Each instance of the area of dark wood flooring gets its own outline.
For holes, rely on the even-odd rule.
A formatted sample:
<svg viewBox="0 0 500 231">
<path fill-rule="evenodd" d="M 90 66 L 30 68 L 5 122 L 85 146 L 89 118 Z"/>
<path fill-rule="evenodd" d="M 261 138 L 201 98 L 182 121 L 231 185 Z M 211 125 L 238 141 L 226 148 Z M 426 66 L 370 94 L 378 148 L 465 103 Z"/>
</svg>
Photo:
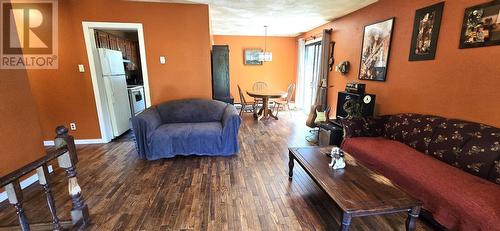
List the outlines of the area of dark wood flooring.
<svg viewBox="0 0 500 231">
<path fill-rule="evenodd" d="M 289 181 L 287 175 L 288 152 L 287 147 L 309 145 L 304 137 L 309 134 L 309 129 L 304 125 L 305 117 L 300 113 L 285 113 L 280 113 L 280 119 L 261 122 L 255 122 L 250 114 L 244 114 L 239 136 L 241 151 L 236 155 L 229 157 L 180 157 L 155 161 L 148 161 L 139 159 L 136 152 L 132 135 L 128 134 L 108 144 L 77 146 L 80 161 L 77 166 L 78 179 L 83 191 L 84 198 L 89 207 L 92 224 L 88 230 L 289 230 L 337 230 L 339 226 L 340 211 L 333 202 L 310 178 L 300 167 L 295 168 L 293 181 Z M 30 222 L 37 223 L 51 220 L 40 185 L 33 185 L 24 191 L 25 201 L 25 211 Z M 351 230 L 403 230 L 406 214 L 354 218 Z M 53 189 L 60 219 L 69 219 L 71 204 L 67 191 L 67 182 L 63 171 L 57 167 L 53 174 L 54 180 Z M 17 221 L 15 210 L 4 201 L 0 206 L 0 226 L 15 225 Z M 418 221 L 417 230 L 432 230 L 425 223 Z"/>
</svg>

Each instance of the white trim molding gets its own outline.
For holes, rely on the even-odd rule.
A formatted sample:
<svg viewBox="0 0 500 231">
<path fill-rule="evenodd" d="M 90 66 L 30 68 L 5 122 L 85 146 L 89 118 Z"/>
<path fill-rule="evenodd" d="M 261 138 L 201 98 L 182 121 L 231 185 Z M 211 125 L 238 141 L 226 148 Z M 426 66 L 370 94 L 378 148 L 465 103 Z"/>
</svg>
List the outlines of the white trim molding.
<svg viewBox="0 0 500 231">
<path fill-rule="evenodd" d="M 76 141 L 75 139 L 75 144 L 100 144 L 107 143 L 100 139 L 77 139 Z M 43 142 L 44 144 L 44 146 L 53 146 L 55 145 L 53 140 L 48 140 Z"/>
<path fill-rule="evenodd" d="M 96 106 L 100 130 L 101 136 L 101 143 L 105 143 L 110 142 L 113 137 L 111 126 L 111 122 L 109 118 L 109 112 L 107 109 L 108 102 L 105 96 L 101 81 L 98 77 L 101 73 L 100 66 L 96 64 L 96 59 L 98 56 L 93 31 L 96 29 L 121 30 L 132 31 L 136 31 L 138 35 L 139 50 L 144 87 L 144 92 L 146 100 L 146 107 L 151 106 L 151 102 L 148 72 L 146 58 L 146 53 L 143 26 L 141 23 L 123 23 L 101 22 L 91 22 L 83 21 L 82 26 L 86 48 L 88 58 L 89 66 Z"/>
<path fill-rule="evenodd" d="M 21 189 L 24 189 L 36 182 L 38 181 L 38 177 L 37 173 L 34 173 L 34 174 L 24 180 L 20 182 Z M 0 202 L 2 202 L 8 199 L 7 192 L 6 193 L 5 191 L 0 193 Z M 51 164 L 47 167 L 49 173 L 53 172 L 53 168 Z"/>
</svg>

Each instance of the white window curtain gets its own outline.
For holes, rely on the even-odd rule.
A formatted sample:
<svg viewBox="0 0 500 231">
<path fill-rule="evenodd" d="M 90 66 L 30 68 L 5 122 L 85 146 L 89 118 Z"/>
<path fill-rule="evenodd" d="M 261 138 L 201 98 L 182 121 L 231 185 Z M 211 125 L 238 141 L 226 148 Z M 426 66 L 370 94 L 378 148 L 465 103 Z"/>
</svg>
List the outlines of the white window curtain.
<svg viewBox="0 0 500 231">
<path fill-rule="evenodd" d="M 303 109 L 304 103 L 304 86 L 305 56 L 305 39 L 301 38 L 302 39 L 298 39 L 298 59 L 296 88 L 295 105 L 298 109 Z"/>
<path fill-rule="evenodd" d="M 327 88 L 328 84 L 329 66 L 329 56 L 331 36 L 331 29 L 324 29 L 322 35 L 322 40 L 320 60 L 319 73 L 319 81 L 317 87 L 316 95 L 315 100 L 315 104 L 322 107 L 323 111 L 327 106 Z"/>
</svg>

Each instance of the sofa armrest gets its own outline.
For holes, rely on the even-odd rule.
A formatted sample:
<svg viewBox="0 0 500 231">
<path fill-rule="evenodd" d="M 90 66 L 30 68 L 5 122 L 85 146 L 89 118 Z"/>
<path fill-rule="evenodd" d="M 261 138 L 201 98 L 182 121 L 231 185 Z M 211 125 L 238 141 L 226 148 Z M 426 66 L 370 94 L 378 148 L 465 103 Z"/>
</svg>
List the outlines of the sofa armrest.
<svg viewBox="0 0 500 231">
<path fill-rule="evenodd" d="M 151 106 L 153 107 L 148 108 L 136 116 L 132 118 L 132 124 L 133 130 L 135 137 L 137 150 L 141 158 L 146 159 L 146 157 L 149 153 L 149 141 L 152 134 L 162 123 L 161 118 L 157 109 L 156 106 Z"/>
<path fill-rule="evenodd" d="M 384 129 L 384 125 L 388 117 L 386 116 L 382 116 L 380 117 L 360 117 L 348 119 L 342 119 L 341 122 L 343 126 L 344 132 L 344 138 L 359 137 L 374 137 L 383 136 Z"/>
</svg>

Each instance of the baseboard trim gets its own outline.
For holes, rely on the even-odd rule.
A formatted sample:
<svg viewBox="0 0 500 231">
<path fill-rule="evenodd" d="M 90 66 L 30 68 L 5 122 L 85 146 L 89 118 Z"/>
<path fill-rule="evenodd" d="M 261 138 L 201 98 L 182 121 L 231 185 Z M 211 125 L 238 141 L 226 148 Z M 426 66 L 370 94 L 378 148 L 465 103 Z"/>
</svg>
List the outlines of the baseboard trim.
<svg viewBox="0 0 500 231">
<path fill-rule="evenodd" d="M 36 182 L 38 181 L 38 175 L 35 173 L 26 179 L 20 182 L 21 189 L 24 189 Z M 7 192 L 1 192 L 0 195 L 0 202 L 2 202 L 8 199 Z M 52 165 L 49 165 L 48 167 L 48 171 L 49 173 L 53 172 L 53 168 Z"/>
<path fill-rule="evenodd" d="M 75 142 L 75 144 L 99 144 L 106 143 L 101 139 L 76 139 Z M 44 146 L 54 146 L 54 141 L 52 140 L 47 140 L 49 141 L 44 141 Z"/>
</svg>

